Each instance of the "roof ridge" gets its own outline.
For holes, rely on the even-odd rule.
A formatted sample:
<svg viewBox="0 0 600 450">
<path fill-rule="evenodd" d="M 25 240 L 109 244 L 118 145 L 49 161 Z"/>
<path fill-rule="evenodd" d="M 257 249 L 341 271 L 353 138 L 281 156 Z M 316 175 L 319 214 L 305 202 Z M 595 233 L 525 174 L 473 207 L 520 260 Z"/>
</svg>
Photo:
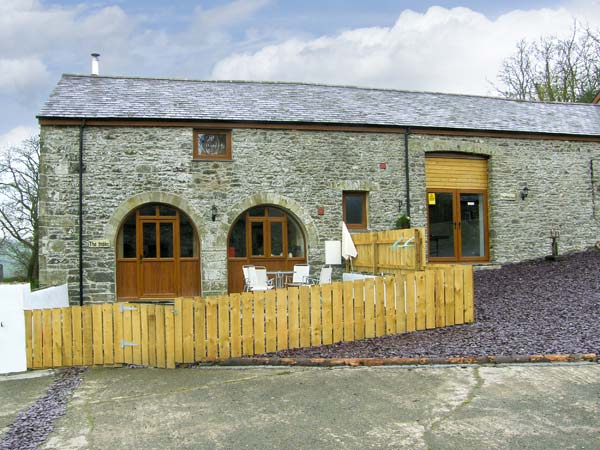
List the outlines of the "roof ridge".
<svg viewBox="0 0 600 450">
<path fill-rule="evenodd" d="M 488 95 L 467 94 L 444 92 L 406 90 L 394 88 L 359 86 L 296 81 L 251 80 L 213 80 L 180 78 L 158 77 L 126 76 L 73 74 L 63 73 L 62 77 L 71 77 L 95 79 L 125 79 L 138 80 L 142 81 L 146 80 L 200 83 L 207 83 L 216 84 L 220 83 L 233 84 L 285 85 L 308 86 L 331 88 L 351 89 L 365 91 L 392 92 L 407 94 L 413 94 L 437 96 L 469 97 L 471 98 L 510 102 L 525 104 L 546 104 L 556 106 L 599 106 L 589 103 L 575 103 L 551 101 L 529 100 L 513 99 Z"/>
</svg>

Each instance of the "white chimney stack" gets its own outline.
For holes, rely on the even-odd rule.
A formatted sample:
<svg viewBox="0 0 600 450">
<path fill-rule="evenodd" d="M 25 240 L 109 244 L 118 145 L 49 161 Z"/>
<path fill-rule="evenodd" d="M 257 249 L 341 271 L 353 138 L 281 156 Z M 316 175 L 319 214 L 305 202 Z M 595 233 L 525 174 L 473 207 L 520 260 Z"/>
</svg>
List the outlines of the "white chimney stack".
<svg viewBox="0 0 600 450">
<path fill-rule="evenodd" d="M 92 53 L 91 56 L 92 56 L 91 69 L 91 74 L 97 76 L 99 75 L 99 59 L 98 59 L 100 55 L 99 53 Z"/>
</svg>

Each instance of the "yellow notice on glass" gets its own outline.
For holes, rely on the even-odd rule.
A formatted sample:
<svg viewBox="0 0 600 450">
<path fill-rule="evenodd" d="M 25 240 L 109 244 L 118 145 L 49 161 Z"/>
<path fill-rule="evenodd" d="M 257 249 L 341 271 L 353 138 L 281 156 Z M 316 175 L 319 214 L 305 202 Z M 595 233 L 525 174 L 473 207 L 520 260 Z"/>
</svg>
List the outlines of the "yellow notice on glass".
<svg viewBox="0 0 600 450">
<path fill-rule="evenodd" d="M 428 205 L 436 205 L 436 194 L 434 193 L 428 193 Z"/>
</svg>

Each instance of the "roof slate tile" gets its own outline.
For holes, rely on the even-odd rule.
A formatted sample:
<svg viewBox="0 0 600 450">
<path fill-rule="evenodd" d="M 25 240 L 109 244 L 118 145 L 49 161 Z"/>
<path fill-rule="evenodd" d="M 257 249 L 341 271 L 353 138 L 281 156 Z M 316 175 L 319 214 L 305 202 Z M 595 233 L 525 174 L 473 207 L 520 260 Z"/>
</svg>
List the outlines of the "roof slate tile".
<svg viewBox="0 0 600 450">
<path fill-rule="evenodd" d="M 281 82 L 206 81 L 72 75 L 64 74 L 37 116 L 42 118 L 155 119 L 180 120 L 237 121 L 419 127 L 490 131 L 501 131 L 600 136 L 600 105 L 533 102 L 517 101 L 491 97 L 364 88 Z"/>
</svg>

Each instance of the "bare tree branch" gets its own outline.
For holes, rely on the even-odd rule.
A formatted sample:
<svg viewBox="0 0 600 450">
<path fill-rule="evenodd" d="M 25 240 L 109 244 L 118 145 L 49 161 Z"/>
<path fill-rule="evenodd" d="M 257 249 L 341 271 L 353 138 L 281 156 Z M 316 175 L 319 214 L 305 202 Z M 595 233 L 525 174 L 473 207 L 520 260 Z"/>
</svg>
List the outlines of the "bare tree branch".
<svg viewBox="0 0 600 450">
<path fill-rule="evenodd" d="M 15 261 L 26 269 L 28 280 L 36 284 L 38 279 L 38 204 L 40 144 L 38 136 L 24 141 L 18 146 L 12 148 L 0 157 L 0 238 L 4 249 Z"/>
<path fill-rule="evenodd" d="M 567 102 L 589 102 L 600 89 L 600 32 L 589 28 L 581 29 L 575 20 L 568 38 L 562 38 L 545 36 L 533 42 L 521 41 L 517 44 L 515 53 L 504 61 L 497 76 L 498 83 L 495 87 L 496 91 L 504 97 L 516 99 Z"/>
</svg>

